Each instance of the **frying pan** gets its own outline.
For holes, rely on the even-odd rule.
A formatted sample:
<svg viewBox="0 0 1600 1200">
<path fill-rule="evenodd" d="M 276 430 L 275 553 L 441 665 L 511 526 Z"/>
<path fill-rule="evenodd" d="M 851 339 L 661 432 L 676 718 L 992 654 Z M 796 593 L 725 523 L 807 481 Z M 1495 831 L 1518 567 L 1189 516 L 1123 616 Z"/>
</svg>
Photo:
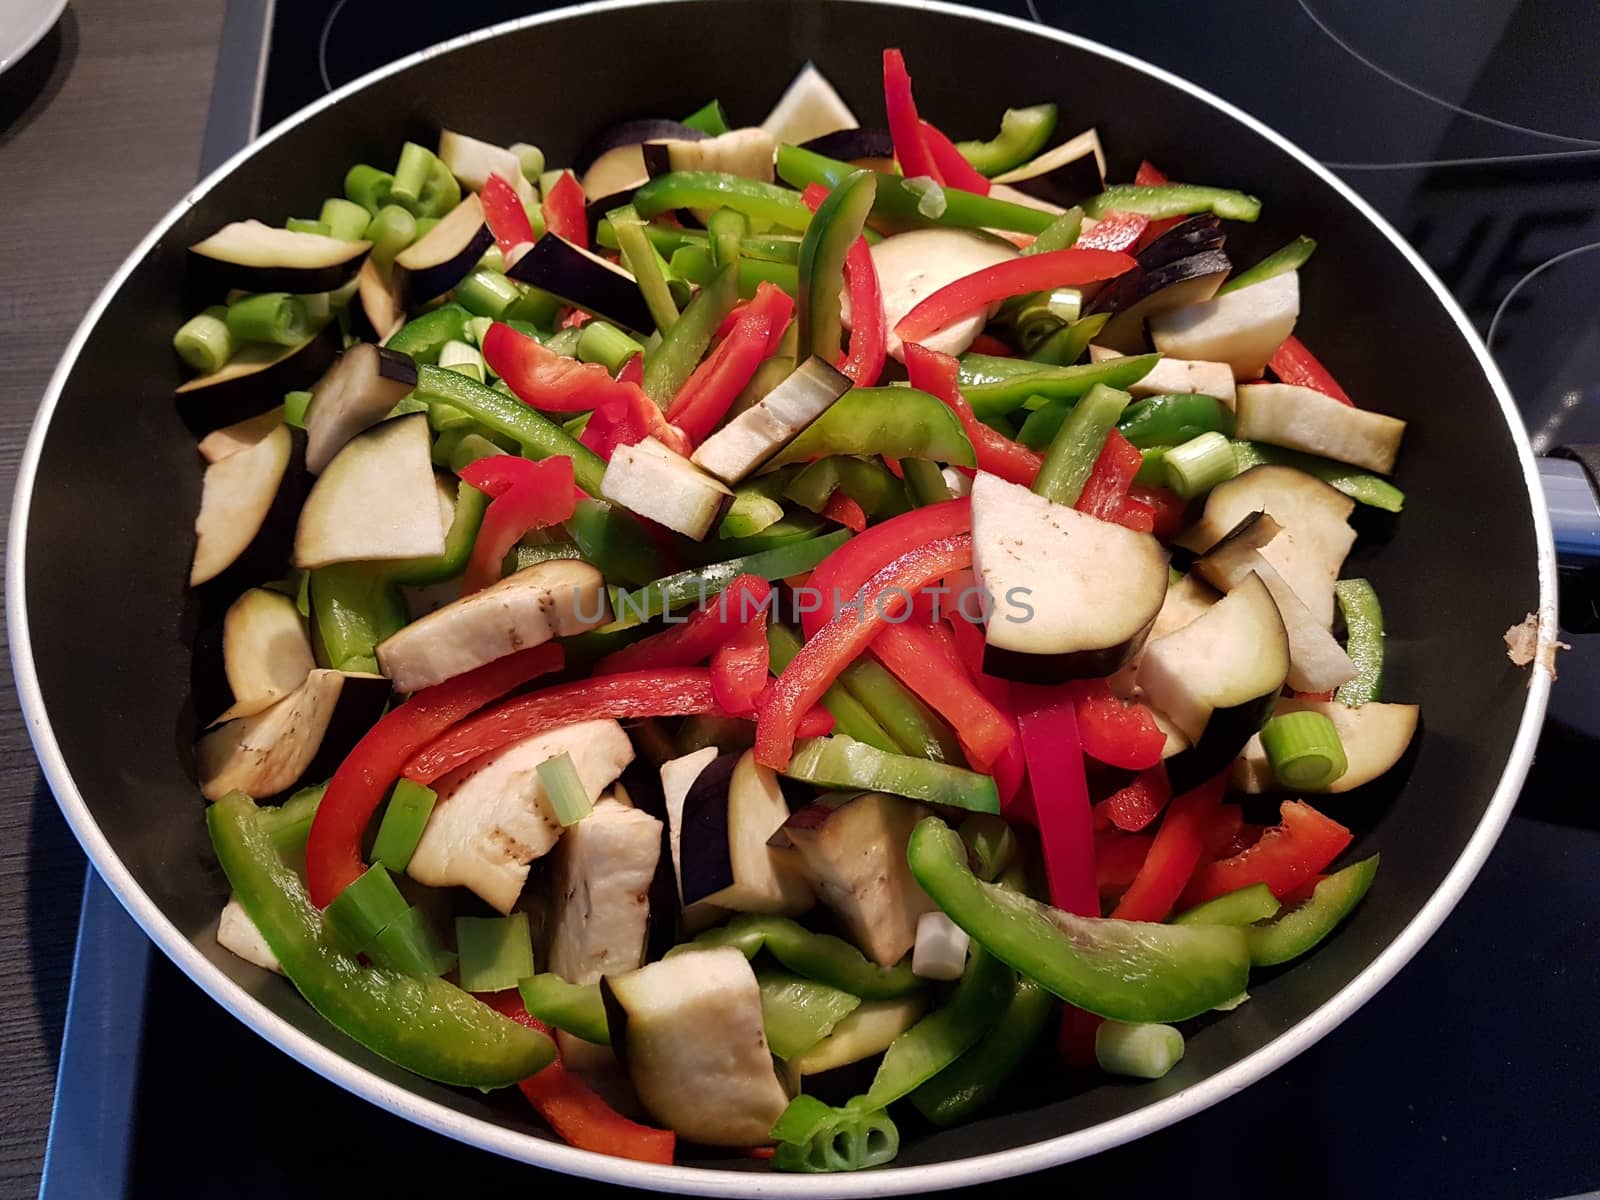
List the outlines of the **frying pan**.
<svg viewBox="0 0 1600 1200">
<path fill-rule="evenodd" d="M 10 534 L 7 600 L 17 690 L 42 767 L 72 828 L 113 891 L 160 948 L 221 1006 L 314 1071 L 411 1121 L 502 1155 L 618 1184 L 721 1195 L 857 1196 L 926 1191 L 1014 1175 L 1092 1154 L 1168 1124 L 1229 1096 L 1295 1056 L 1366 1002 L 1423 945 L 1471 882 L 1508 817 L 1532 756 L 1550 681 L 1507 662 L 1501 634 L 1532 612 L 1545 639 L 1555 635 L 1555 558 L 1532 455 L 1506 388 L 1458 307 L 1417 255 L 1350 189 L 1260 122 L 1173 76 L 1073 36 L 944 4 L 846 0 L 675 0 L 589 5 L 502 25 L 416 55 L 350 84 L 257 140 L 188 194 L 131 255 L 90 310 L 51 383 L 24 453 Z M 1257 978 L 1248 1004 L 1193 1031 L 1183 1063 L 1162 1081 L 1133 1085 L 1048 1072 L 1011 1090 L 1010 1107 L 947 1133 L 910 1133 L 895 1167 L 859 1176 L 776 1176 L 748 1160 L 706 1159 L 668 1168 L 591 1155 L 562 1145 L 536 1124 L 514 1091 L 485 1096 L 427 1083 L 380 1061 L 318 1018 L 287 983 L 221 951 L 212 934 L 228 889 L 210 850 L 188 761 L 195 720 L 189 698 L 190 648 L 202 617 L 184 593 L 202 466 L 169 398 L 181 375 L 169 338 L 184 316 L 184 247 L 230 220 L 311 212 L 353 161 L 390 161 L 403 139 L 431 142 L 442 124 L 497 142 L 536 141 L 559 164 L 593 131 L 627 116 L 689 112 L 714 95 L 739 119 L 759 119 L 797 68 L 814 59 L 867 119 L 881 110 L 878 49 L 894 44 L 918 65 L 918 100 L 932 121 L 967 135 L 994 128 L 1005 106 L 1059 100 L 1069 127 L 1098 126 L 1114 178 L 1128 179 L 1143 156 L 1175 175 L 1254 191 L 1266 202 L 1261 225 L 1232 227 L 1229 247 L 1243 263 L 1303 232 L 1323 246 L 1303 281 L 1301 332 L 1355 396 L 1411 422 L 1398 479 L 1410 499 L 1400 520 L 1367 528 L 1346 573 L 1371 577 L 1384 599 L 1390 632 L 1387 695 L 1421 703 L 1425 729 L 1407 762 L 1379 784 L 1326 805 L 1358 833 L 1352 855 L 1383 854 L 1375 890 L 1335 938 L 1306 960 Z"/>
</svg>

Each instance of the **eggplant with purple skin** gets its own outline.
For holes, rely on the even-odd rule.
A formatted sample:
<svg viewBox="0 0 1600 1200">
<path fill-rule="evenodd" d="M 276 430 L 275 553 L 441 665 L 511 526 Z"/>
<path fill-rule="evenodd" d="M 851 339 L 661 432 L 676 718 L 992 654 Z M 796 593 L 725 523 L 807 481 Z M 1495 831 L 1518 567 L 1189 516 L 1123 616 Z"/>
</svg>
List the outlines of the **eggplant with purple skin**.
<svg viewBox="0 0 1600 1200">
<path fill-rule="evenodd" d="M 992 183 L 1010 186 L 1027 195 L 1061 206 L 1070 206 L 1105 190 L 1105 158 L 1096 130 L 1089 129 L 1016 168 L 994 177 Z"/>
<path fill-rule="evenodd" d="M 247 345 L 218 371 L 192 378 L 176 389 L 175 398 L 179 415 L 191 431 L 200 436 L 280 407 L 286 392 L 306 388 L 327 371 L 342 350 L 342 336 L 337 322 L 331 322 L 299 344 L 287 348 L 260 344 Z"/>
<path fill-rule="evenodd" d="M 296 232 L 266 225 L 256 219 L 231 223 L 189 248 L 191 271 L 203 287 L 224 291 L 234 289 L 253 293 L 274 292 L 309 294 L 335 291 L 354 278 L 372 247 L 367 241 L 347 241 L 313 233 Z"/>
<path fill-rule="evenodd" d="M 1231 271 L 1231 263 L 1223 249 L 1212 249 L 1170 260 L 1148 270 L 1138 266 L 1103 288 L 1091 304 L 1092 311 L 1113 311 L 1114 315 L 1096 338 L 1097 343 L 1125 354 L 1143 353 L 1147 344 L 1145 322 L 1151 318 L 1175 309 L 1185 308 L 1210 300 Z"/>
<path fill-rule="evenodd" d="M 305 414 L 307 441 L 306 464 L 311 473 L 320 473 L 348 441 L 383 419 L 417 384 L 417 370 L 412 358 L 400 352 L 360 342 L 346 350 L 312 390 L 312 397 Z"/>
<path fill-rule="evenodd" d="M 642 333 L 655 329 L 654 321 L 633 276 L 622 268 L 552 233 L 545 233 L 507 270 L 510 277 L 553 294 L 570 304 L 631 330 Z"/>
<path fill-rule="evenodd" d="M 215 725 L 263 711 L 300 688 L 316 665 L 306 620 L 300 613 L 294 597 L 264 587 L 247 590 L 230 606 L 224 618 L 221 635 L 223 668 L 233 703 L 210 724 Z"/>
<path fill-rule="evenodd" d="M 644 165 L 651 178 L 677 171 L 703 171 L 724 173 L 770 183 L 774 177 L 773 162 L 777 145 L 771 135 L 761 128 L 741 128 L 712 138 L 659 140 L 645 143 L 641 148 Z"/>
<path fill-rule="evenodd" d="M 480 197 L 472 192 L 422 237 L 398 254 L 394 261 L 392 286 L 408 307 L 417 308 L 449 291 L 466 276 L 495 242 L 485 220 Z"/>
<path fill-rule="evenodd" d="M 704 133 L 680 122 L 662 119 L 648 119 L 622 122 L 606 129 L 585 145 L 574 160 L 574 168 L 586 198 L 592 202 L 600 198 L 628 194 L 649 178 L 641 148 L 645 143 L 658 140 L 691 141 L 706 138 Z"/>
<path fill-rule="evenodd" d="M 885 129 L 852 128 L 837 130 L 806 141 L 800 148 L 825 157 L 858 165 L 864 162 L 891 162 L 894 156 L 892 135 Z"/>
<path fill-rule="evenodd" d="M 776 773 L 755 762 L 753 751 L 720 754 L 695 777 L 683 800 L 678 860 L 684 906 L 705 902 L 734 911 L 787 915 L 801 914 L 813 906 L 814 897 L 794 850 L 769 846 L 769 841 L 790 816 Z"/>
</svg>

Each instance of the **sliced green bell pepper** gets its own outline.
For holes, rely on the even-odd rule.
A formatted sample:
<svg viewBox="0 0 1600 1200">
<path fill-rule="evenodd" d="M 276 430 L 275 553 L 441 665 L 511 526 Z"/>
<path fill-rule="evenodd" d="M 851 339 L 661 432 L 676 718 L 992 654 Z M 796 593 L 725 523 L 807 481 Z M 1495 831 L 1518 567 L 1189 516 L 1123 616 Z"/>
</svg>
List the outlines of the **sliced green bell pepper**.
<svg viewBox="0 0 1600 1200">
<path fill-rule="evenodd" d="M 1069 399 L 1084 395 L 1098 384 L 1123 390 L 1142 379 L 1159 362 L 1159 354 L 1114 357 L 1100 362 L 1072 366 L 1050 367 L 1024 359 L 995 358 L 970 353 L 962 358 L 958 383 L 978 417 L 1008 414 L 1022 405 L 1034 410 L 1055 399 Z"/>
<path fill-rule="evenodd" d="M 1096 313 L 1076 320 L 1061 329 L 1034 348 L 1029 357 L 1032 362 L 1048 365 L 1067 366 L 1077 364 L 1089 345 L 1109 321 L 1110 313 Z"/>
<path fill-rule="evenodd" d="M 1310 951 L 1333 931 L 1352 911 L 1370 888 L 1379 864 L 1379 856 L 1375 855 L 1339 871 L 1319 881 L 1309 899 L 1268 923 L 1252 925 L 1244 929 L 1253 966 L 1270 966 L 1287 962 Z"/>
<path fill-rule="evenodd" d="M 784 493 L 785 497 L 813 512 L 822 513 L 835 490 L 855 501 L 869 518 L 884 518 L 904 513 L 911 507 L 904 482 L 893 475 L 879 460 L 842 456 L 828 456 L 808 465 L 790 483 Z"/>
<path fill-rule="evenodd" d="M 764 1026 L 769 1047 L 776 1057 L 786 1060 L 799 1056 L 821 1041 L 837 1023 L 860 1005 L 860 998 L 844 990 L 771 967 L 762 967 L 755 972 L 760 990 Z"/>
<path fill-rule="evenodd" d="M 663 334 L 677 322 L 679 311 L 663 270 L 660 255 L 647 237 L 644 223 L 630 205 L 609 212 L 607 217 L 624 265 L 634 276 L 652 319 Z"/>
<path fill-rule="evenodd" d="M 1080 207 L 1074 206 L 1054 218 L 1051 223 L 1026 247 L 1021 250 L 1022 256 L 1027 256 L 1070 248 L 1078 239 L 1081 233 L 1084 214 Z"/>
<path fill-rule="evenodd" d="M 792 296 L 798 292 L 797 267 L 791 263 L 764 260 L 741 256 L 736 266 L 736 280 L 738 297 L 747 299 L 753 296 L 762 282 L 769 282 Z M 707 287 L 716 280 L 719 270 L 714 261 L 709 246 L 687 245 L 674 252 L 670 260 L 671 269 L 684 279 L 701 287 Z"/>
<path fill-rule="evenodd" d="M 1116 185 L 1084 202 L 1083 207 L 1088 216 L 1099 219 L 1112 211 L 1139 213 L 1155 219 L 1209 212 L 1225 219 L 1253 222 L 1259 217 L 1261 205 L 1259 199 L 1238 191 L 1193 184 L 1169 183 L 1156 185 Z"/>
<path fill-rule="evenodd" d="M 684 553 L 685 561 L 697 563 L 714 562 L 724 558 L 750 555 L 778 548 L 814 538 L 836 528 L 833 524 L 809 512 L 788 513 L 763 529 L 741 537 L 731 538 L 720 537 L 700 543 Z"/>
<path fill-rule="evenodd" d="M 418 363 L 437 364 L 440 350 L 448 341 L 459 341 L 465 337 L 467 323 L 473 316 L 463 305 L 450 302 L 417 317 L 400 328 L 385 344 L 389 348 L 408 355 Z"/>
<path fill-rule="evenodd" d="M 1172 924 L 1186 925 L 1195 924 L 1204 925 L 1209 924 L 1241 927 L 1272 918 L 1279 913 L 1281 906 L 1266 883 L 1257 883 L 1219 896 L 1171 917 Z"/>
<path fill-rule="evenodd" d="M 912 973 L 909 961 L 885 968 L 868 961 L 857 947 L 835 936 L 811 932 L 789 918 L 751 914 L 738 914 L 725 926 L 704 932 L 691 941 L 673 949 L 669 954 L 709 946 L 735 946 L 750 960 L 764 949 L 786 968 L 804 977 L 821 982 L 864 1000 L 887 1000 L 907 995 L 922 988 L 924 982 Z"/>
<path fill-rule="evenodd" d="M 964 1122 L 994 1100 L 1008 1079 L 1033 1050 L 1055 1007 L 1055 998 L 1043 986 L 1023 976 L 1017 976 L 1010 996 L 999 1016 L 981 1039 L 958 1059 L 912 1092 L 909 1101 L 926 1119 L 943 1128 Z"/>
<path fill-rule="evenodd" d="M 490 500 L 488 496 L 462 481 L 458 483 L 454 514 L 446 537 L 444 553 L 438 555 L 396 561 L 384 564 L 386 577 L 393 583 L 423 586 L 458 577 L 464 572 Z"/>
<path fill-rule="evenodd" d="M 1165 394 L 1145 398 L 1131 403 L 1118 421 L 1118 429 L 1133 445 L 1141 449 L 1157 446 L 1181 444 L 1210 431 L 1231 436 L 1234 426 L 1233 413 L 1219 399 L 1202 394 Z"/>
<path fill-rule="evenodd" d="M 1263 259 L 1250 268 L 1227 280 L 1215 293 L 1220 296 L 1300 268 L 1310 257 L 1318 245 L 1314 239 L 1301 235 L 1287 245 Z"/>
<path fill-rule="evenodd" d="M 303 852 L 306 839 L 317 809 L 327 788 L 325 784 L 300 789 L 280 806 L 257 809 L 258 820 L 264 832 L 268 834 L 280 855 L 292 856 Z"/>
<path fill-rule="evenodd" d="M 558 975 L 546 972 L 529 976 L 518 981 L 517 986 L 525 1008 L 529 1014 L 544 1023 L 595 1044 L 610 1045 L 610 1033 L 598 983 L 583 985 L 570 983 Z"/>
<path fill-rule="evenodd" d="M 1344 464 L 1298 451 L 1262 443 L 1236 440 L 1231 442 L 1239 472 L 1266 463 L 1293 467 L 1315 476 L 1359 503 L 1393 513 L 1402 511 L 1405 499 L 1403 491 L 1385 479 Z"/>
<path fill-rule="evenodd" d="M 638 188 L 633 197 L 633 206 L 640 216 L 648 219 L 669 210 L 730 208 L 755 221 L 804 231 L 813 216 L 796 191 L 776 185 L 725 173 L 678 171 L 658 176 Z"/>
<path fill-rule="evenodd" d="M 618 592 L 613 595 L 613 610 L 620 620 L 625 612 L 646 621 L 674 608 L 690 603 L 699 604 L 709 597 L 720 594 L 732 580 L 742 574 L 754 574 L 768 580 L 783 579 L 812 569 L 850 537 L 849 530 L 840 530 L 832 534 L 783 545 L 753 554 L 680 572 L 654 581 L 634 590 Z"/>
<path fill-rule="evenodd" d="M 775 1170 L 808 1173 L 851 1171 L 883 1165 L 893 1160 L 899 1149 L 899 1134 L 892 1120 L 883 1111 L 869 1111 L 853 1106 L 834 1108 L 809 1095 L 796 1096 L 773 1127 L 771 1136 L 778 1144 L 771 1163 Z"/>
<path fill-rule="evenodd" d="M 769 468 L 838 454 L 925 459 L 974 467 L 974 451 L 956 414 L 933 396 L 912 387 L 851 388 L 770 462 Z"/>
<path fill-rule="evenodd" d="M 664 409 L 696 368 L 720 325 L 737 303 L 737 269 L 731 266 L 719 270 L 712 281 L 704 286 L 672 324 L 663 331 L 660 341 L 646 351 L 642 366 L 642 386 L 647 395 Z"/>
<path fill-rule="evenodd" d="M 718 529 L 718 539 L 738 539 L 758 534 L 783 518 L 785 510 L 780 502 L 791 482 L 806 468 L 796 465 L 784 470 L 749 480 L 735 488 L 734 497 Z"/>
<path fill-rule="evenodd" d="M 876 195 L 877 177 L 873 171 L 855 171 L 834 188 L 817 209 L 802 239 L 798 261 L 798 305 L 799 342 L 797 357 L 814 355 L 829 363 L 835 362 L 839 355 L 842 328 L 841 313 L 845 257 L 862 232 Z"/>
<path fill-rule="evenodd" d="M 585 499 L 577 502 L 566 527 L 584 559 L 598 567 L 609 583 L 639 586 L 660 577 L 665 562 L 656 544 L 632 515 L 604 501 Z"/>
<path fill-rule="evenodd" d="M 736 263 L 740 256 L 740 242 L 749 230 L 748 222 L 743 215 L 730 208 L 721 208 L 711 215 L 707 223 L 709 246 L 714 263 L 719 269 Z"/>
<path fill-rule="evenodd" d="M 820 703 L 834 718 L 836 732 L 889 753 L 898 752 L 901 748 L 857 697 L 844 686 L 842 680 L 830 686 L 823 694 Z M 770 669 L 774 674 L 781 673 L 799 652 L 802 643 L 798 635 L 786 625 L 774 622 L 767 629 Z"/>
<path fill-rule="evenodd" d="M 315 639 L 328 665 L 340 671 L 379 673 L 374 648 L 410 622 L 405 603 L 386 570 L 387 563 L 341 563 L 311 571 L 310 592 Z"/>
<path fill-rule="evenodd" d="M 1365 579 L 1339 580 L 1335 586 L 1335 596 L 1346 627 L 1346 651 L 1357 671 L 1357 676 L 1338 687 L 1335 698 L 1341 703 L 1353 707 L 1376 701 L 1381 693 L 1385 656 L 1385 627 L 1380 603 L 1374 587 Z"/>
<path fill-rule="evenodd" d="M 997 137 L 987 141 L 970 140 L 956 143 L 956 147 L 977 171 L 986 176 L 998 175 L 1022 165 L 1038 155 L 1045 147 L 1056 126 L 1058 109 L 1054 103 L 1005 110 Z"/>
<path fill-rule="evenodd" d="M 877 724 L 894 740 L 888 750 L 934 761 L 962 765 L 965 761 L 958 741 L 948 725 L 880 663 L 869 656 L 863 656 L 843 671 L 838 681 L 850 695 L 858 699 Z M 847 736 L 848 730 L 840 729 Z"/>
<path fill-rule="evenodd" d="M 999 807 L 998 791 L 991 776 L 927 759 L 886 752 L 837 734 L 802 741 L 781 774 L 829 788 L 879 791 L 978 812 L 998 813 Z"/>
<path fill-rule="evenodd" d="M 1092 471 L 1111 429 L 1115 427 L 1131 400 L 1128 393 L 1098 384 L 1071 409 L 1052 440 L 1032 486 L 1034 492 L 1058 503 L 1070 506 L 1076 503 Z"/>
</svg>

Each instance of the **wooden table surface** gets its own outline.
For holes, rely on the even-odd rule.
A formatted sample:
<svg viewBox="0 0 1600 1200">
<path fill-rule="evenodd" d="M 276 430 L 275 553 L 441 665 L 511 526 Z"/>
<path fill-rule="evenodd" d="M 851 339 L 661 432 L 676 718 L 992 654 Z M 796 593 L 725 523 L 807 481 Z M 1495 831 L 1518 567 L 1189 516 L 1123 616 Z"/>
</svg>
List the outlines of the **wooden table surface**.
<svg viewBox="0 0 1600 1200">
<path fill-rule="evenodd" d="M 196 178 L 224 6 L 223 0 L 74 0 L 60 24 L 35 50 L 0 79 L 0 327 L 10 331 L 0 343 L 0 491 L 8 514 L 20 452 L 44 388 L 72 331 L 116 265 Z M 0 1198 L 35 1195 L 48 1125 L 85 862 L 37 769 L 12 688 L 8 650 L 0 702 L 0 997 Z"/>
</svg>

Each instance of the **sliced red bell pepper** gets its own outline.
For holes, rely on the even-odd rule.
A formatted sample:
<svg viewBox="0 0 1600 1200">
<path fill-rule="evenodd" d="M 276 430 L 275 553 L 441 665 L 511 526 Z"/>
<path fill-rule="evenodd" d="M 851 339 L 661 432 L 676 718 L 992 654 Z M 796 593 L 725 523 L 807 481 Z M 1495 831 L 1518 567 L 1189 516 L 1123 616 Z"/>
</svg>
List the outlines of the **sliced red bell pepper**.
<svg viewBox="0 0 1600 1200">
<path fill-rule="evenodd" d="M 569 308 L 558 323 L 560 329 L 579 328 L 593 319 L 591 314 L 581 309 L 575 308 Z"/>
<path fill-rule="evenodd" d="M 1143 461 L 1141 452 L 1114 427 L 1109 432 L 1075 506 L 1080 511 L 1112 523 L 1122 524 L 1141 532 L 1150 532 L 1154 523 L 1153 512 L 1138 503 L 1129 504 L 1128 491 Z"/>
<path fill-rule="evenodd" d="M 866 515 L 860 504 L 840 491 L 835 491 L 828 499 L 821 514 L 825 518 L 843 525 L 857 533 L 864 531 L 867 524 Z"/>
<path fill-rule="evenodd" d="M 669 1165 L 674 1161 L 676 1136 L 672 1131 L 638 1124 L 616 1112 L 577 1074 L 567 1070 L 559 1057 L 537 1073 L 517 1085 L 538 1114 L 562 1140 L 578 1148 L 622 1158 Z M 504 1016 L 524 1026 L 550 1035 L 549 1029 L 527 1013 L 516 988 L 497 993 L 478 993 L 478 998 Z"/>
<path fill-rule="evenodd" d="M 975 169 L 951 140 L 941 130 L 922 118 L 919 122 L 923 143 L 946 185 L 987 196 L 991 188 L 991 181 Z"/>
<path fill-rule="evenodd" d="M 1149 226 L 1151 220 L 1142 214 L 1112 211 L 1096 223 L 1094 227 L 1080 235 L 1072 248 L 1122 252 L 1131 251 Z"/>
<path fill-rule="evenodd" d="M 1284 801 L 1280 808 L 1281 824 L 1267 829 L 1255 844 L 1233 856 L 1201 867 L 1182 894 L 1184 908 L 1258 882 L 1265 883 L 1280 900 L 1330 864 L 1353 840 L 1348 829 L 1301 801 Z"/>
<path fill-rule="evenodd" d="M 486 180 L 480 195 L 485 221 L 494 237 L 508 265 L 514 260 L 518 247 L 530 245 L 535 241 L 535 236 L 530 220 L 520 198 L 510 183 L 496 174 L 491 174 Z"/>
<path fill-rule="evenodd" d="M 951 282 L 920 301 L 897 324 L 894 331 L 906 342 L 919 341 L 954 322 L 1008 297 L 1059 288 L 1079 286 L 1112 278 L 1136 266 L 1136 261 L 1124 253 L 1076 247 L 1003 261 Z"/>
<path fill-rule="evenodd" d="M 768 682 L 770 656 L 765 615 L 761 613 L 751 617 L 714 651 L 711 661 L 711 679 L 713 691 L 718 703 L 725 711 L 740 716 L 754 714 L 760 696 Z"/>
<path fill-rule="evenodd" d="M 714 430 L 779 338 L 793 313 L 794 299 L 773 284 L 762 281 L 754 297 L 745 307 L 736 325 L 711 356 L 699 365 L 679 390 L 666 414 L 667 421 L 681 429 L 691 442 L 698 443 Z"/>
<path fill-rule="evenodd" d="M 1330 702 L 1334 699 L 1335 693 L 1334 689 L 1320 692 L 1311 692 L 1291 691 L 1293 699 L 1306 701 Z"/>
<path fill-rule="evenodd" d="M 887 120 L 896 157 L 905 178 L 928 177 L 942 184 L 944 180 L 924 140 L 920 119 L 913 98 L 911 81 L 901 50 L 891 48 L 883 50 L 883 75 Z"/>
<path fill-rule="evenodd" d="M 571 456 L 556 456 L 536 462 L 509 455 L 493 455 L 470 464 L 460 472 L 462 480 L 494 497 L 484 514 L 461 584 L 461 595 L 469 595 L 500 580 L 504 557 L 529 530 L 549 527 L 570 519 L 575 509 L 574 472 Z"/>
<path fill-rule="evenodd" d="M 887 564 L 919 546 L 931 541 L 971 531 L 971 506 L 968 498 L 958 498 L 918 508 L 881 522 L 846 542 L 821 562 L 812 573 L 810 585 L 823 599 L 823 608 L 800 614 L 807 637 L 813 636 L 833 615 L 838 606 L 851 598 L 862 584 Z"/>
<path fill-rule="evenodd" d="M 905 347 L 905 363 L 912 386 L 935 396 L 956 413 L 974 449 L 978 468 L 1014 483 L 1031 485 L 1042 463 L 1041 456 L 978 420 L 958 388 L 959 365 L 956 359 L 914 342 L 906 342 Z"/>
<path fill-rule="evenodd" d="M 1113 918 L 1134 921 L 1161 921 L 1171 912 L 1193 876 L 1203 854 L 1206 832 L 1213 820 L 1227 782 L 1227 773 L 1223 772 L 1208 782 L 1170 801 L 1147 857 L 1138 874 L 1111 914 Z"/>
<path fill-rule="evenodd" d="M 880 282 L 865 237 L 856 239 L 847 253 L 844 268 L 845 283 L 850 302 L 851 324 L 848 346 L 838 365 L 839 369 L 858 386 L 868 387 L 877 383 L 887 360 L 887 331 Z M 829 191 L 817 184 L 809 184 L 802 194 L 803 202 L 814 212 L 827 197 Z M 897 464 L 891 464 L 891 469 L 897 470 Z"/>
<path fill-rule="evenodd" d="M 1274 353 L 1267 365 L 1282 383 L 1307 387 L 1331 397 L 1348 406 L 1355 407 L 1353 401 L 1326 369 L 1300 340 L 1291 334 Z"/>
<path fill-rule="evenodd" d="M 1188 504 L 1168 488 L 1134 484 L 1128 488 L 1128 500 L 1148 508 L 1152 515 L 1152 532 L 1161 537 L 1168 537 L 1178 532 L 1184 525 Z"/>
<path fill-rule="evenodd" d="M 535 339 L 503 323 L 494 323 L 485 333 L 481 348 L 486 362 L 519 399 L 530 406 L 548 412 L 572 413 L 603 408 L 629 399 L 638 388 L 612 378 L 599 363 L 583 363 L 576 359 L 558 354 Z"/>
<path fill-rule="evenodd" d="M 1213 861 L 1234 857 L 1259 842 L 1269 826 L 1256 823 L 1241 821 L 1240 827 L 1231 840 L 1211 857 Z"/>
<path fill-rule="evenodd" d="M 1154 835 L 1147 833 L 1126 833 L 1114 829 L 1096 835 L 1095 848 L 1096 885 L 1099 894 L 1104 900 L 1119 897 L 1132 884 L 1144 862 L 1154 841 Z"/>
<path fill-rule="evenodd" d="M 958 653 L 973 683 L 1013 730 L 1018 726 L 1009 681 L 984 674 L 981 667 L 985 640 L 978 628 L 958 614 L 951 619 L 950 628 Z M 1021 820 L 1031 825 L 1037 822 L 1030 795 L 1025 802 L 1020 794 L 1027 769 L 1020 738 L 1014 736 L 988 768 L 995 780 L 1002 805 L 1002 814 L 1009 820 Z"/>
<path fill-rule="evenodd" d="M 1112 692 L 1105 680 L 1085 680 L 1068 685 L 1074 701 L 1079 736 L 1086 754 L 1102 763 L 1129 770 L 1145 770 L 1159 765 L 1166 739 L 1148 708 L 1141 704 L 1127 702 Z"/>
<path fill-rule="evenodd" d="M 1171 789 L 1164 768 L 1154 767 L 1143 771 L 1131 782 L 1097 804 L 1095 810 L 1097 817 L 1104 816 L 1113 827 L 1126 832 L 1138 832 L 1149 826 L 1161 813 L 1171 798 Z M 1080 717 L 1080 729 L 1084 726 Z"/>
<path fill-rule="evenodd" d="M 585 198 L 581 185 L 571 172 L 563 171 L 557 181 L 544 196 L 541 208 L 547 230 L 582 248 L 588 249 L 588 231 Z"/>
<path fill-rule="evenodd" d="M 635 393 L 595 409 L 579 437 L 582 443 L 608 462 L 617 447 L 634 445 L 651 436 L 674 452 L 687 457 L 693 449 L 683 433 L 667 421 L 659 408 L 635 385 Z"/>
<path fill-rule="evenodd" d="M 1220 805 L 1206 835 L 1202 861 L 1208 863 L 1237 852 L 1232 848 L 1241 835 L 1244 826 L 1242 806 L 1236 804 L 1225 803 Z"/>
<path fill-rule="evenodd" d="M 595 676 L 696 666 L 704 663 L 753 619 L 763 619 L 771 599 L 771 585 L 760 576 L 742 575 L 734 579 L 722 593 L 708 599 L 685 620 L 668 625 L 666 629 L 622 648 L 600 659 L 592 670 Z"/>
<path fill-rule="evenodd" d="M 1008 343 L 991 334 L 981 332 L 973 341 L 970 348 L 972 352 L 995 357 L 1018 357 L 1018 351 Z"/>
<path fill-rule="evenodd" d="M 990 770 L 1017 737 L 1016 725 L 976 686 L 963 666 L 951 663 L 940 653 L 940 647 L 927 625 L 907 623 L 884 630 L 872 644 L 872 652 L 893 674 L 952 725 L 970 762 L 980 770 Z"/>
<path fill-rule="evenodd" d="M 1083 916 L 1100 916 L 1094 861 L 1094 840 L 1092 814 L 1072 695 L 1064 688 L 1013 683 L 1012 688 L 1025 758 L 1032 789 L 1052 905 Z"/>
<path fill-rule="evenodd" d="M 633 354 L 623 365 L 619 370 L 616 376 L 617 381 L 635 386 L 641 386 L 643 377 L 642 372 L 643 354 Z"/>
<path fill-rule="evenodd" d="M 971 536 L 964 533 L 929 541 L 890 561 L 859 588 L 849 609 L 839 611 L 803 645 L 799 653 L 769 687 L 757 712 L 756 760 L 777 771 L 789 764 L 800 716 L 816 705 L 829 686 L 885 629 L 893 628 L 886 617 L 902 613 L 917 590 L 971 564 Z"/>
<path fill-rule="evenodd" d="M 367 869 L 361 855 L 361 843 L 371 819 L 410 756 L 471 713 L 535 678 L 561 669 L 565 658 L 560 645 L 550 642 L 503 657 L 417 693 L 381 718 L 359 741 L 335 771 L 313 820 L 306 845 L 306 879 L 312 902 L 323 908 Z"/>
</svg>

